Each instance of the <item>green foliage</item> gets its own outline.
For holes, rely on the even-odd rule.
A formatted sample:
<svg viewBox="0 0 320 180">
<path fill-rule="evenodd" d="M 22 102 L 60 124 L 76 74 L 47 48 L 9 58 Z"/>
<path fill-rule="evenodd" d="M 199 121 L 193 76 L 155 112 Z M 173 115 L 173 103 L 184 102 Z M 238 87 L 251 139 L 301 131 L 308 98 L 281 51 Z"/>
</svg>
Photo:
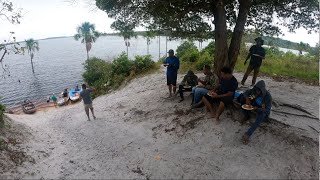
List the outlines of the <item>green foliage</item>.
<svg viewBox="0 0 320 180">
<path fill-rule="evenodd" d="M 184 41 L 181 45 L 177 47 L 176 54 L 177 57 L 182 58 L 186 52 L 187 53 L 190 50 L 195 50 L 193 49 L 197 50 L 197 48 L 193 42 L 189 41 Z"/>
<path fill-rule="evenodd" d="M 94 58 L 89 59 L 84 63 L 84 67 L 85 71 L 83 75 L 84 80 L 91 86 L 95 88 L 96 90 L 95 96 L 103 94 L 109 91 L 109 90 L 118 88 L 126 79 L 129 79 L 141 74 L 145 73 L 158 67 L 149 55 L 145 56 L 136 56 L 134 60 L 129 60 L 124 52 L 121 54 L 111 62 L 108 62 L 100 59 Z"/>
<path fill-rule="evenodd" d="M 132 66 L 132 61 L 129 60 L 126 54 L 127 53 L 122 52 L 117 58 L 113 60 L 112 65 L 112 74 L 114 75 L 119 74 L 117 75 L 122 74 L 126 76 L 128 76 L 130 74 Z"/>
<path fill-rule="evenodd" d="M 200 55 L 198 50 L 193 48 L 191 49 L 184 49 L 186 50 L 181 52 L 183 52 L 183 54 L 180 59 L 182 60 L 180 61 L 187 62 L 191 62 L 191 63 L 195 62 L 199 59 Z"/>
<path fill-rule="evenodd" d="M 85 70 L 82 76 L 83 76 L 84 80 L 88 83 L 89 86 L 93 86 L 95 82 L 101 81 L 106 82 L 108 81 L 108 77 L 112 76 L 111 75 L 111 71 L 112 67 L 111 68 L 111 63 L 105 61 L 94 57 L 90 59 L 85 61 L 84 66 L 84 70 Z"/>
<path fill-rule="evenodd" d="M 4 113 L 6 108 L 5 105 L 1 104 L 0 105 L 0 125 L 2 126 L 4 123 Z"/>
<path fill-rule="evenodd" d="M 153 67 L 155 63 L 151 58 L 151 55 L 146 55 L 148 56 L 136 56 L 134 61 L 133 62 L 134 65 L 132 66 L 135 68 L 133 68 L 135 72 L 135 74 L 138 74 L 144 72 L 149 69 Z"/>
<path fill-rule="evenodd" d="M 79 40 L 81 39 L 81 43 L 92 43 L 96 41 L 96 40 L 100 35 L 100 33 L 99 32 L 95 30 L 95 25 L 90 23 L 91 22 L 85 22 L 78 26 L 76 30 L 77 30 L 77 34 L 74 35 L 74 39 L 78 41 Z"/>
<path fill-rule="evenodd" d="M 215 44 L 214 43 L 216 42 L 212 41 L 206 46 L 206 47 L 202 49 L 201 54 L 206 53 L 204 52 L 208 52 L 210 56 L 213 56 L 214 54 L 215 48 Z"/>
<path fill-rule="evenodd" d="M 211 53 L 208 52 L 206 51 L 202 53 L 199 59 L 200 60 L 196 62 L 196 70 L 201 71 L 203 69 L 204 65 L 212 65 L 213 60 L 213 56 L 209 54 Z"/>
<path fill-rule="evenodd" d="M 121 36 L 125 37 L 124 38 L 124 40 L 131 39 L 131 37 L 135 36 L 134 27 L 135 29 L 135 24 L 126 20 L 118 20 L 116 21 L 111 24 L 111 28 L 115 30 L 120 32 Z"/>
</svg>

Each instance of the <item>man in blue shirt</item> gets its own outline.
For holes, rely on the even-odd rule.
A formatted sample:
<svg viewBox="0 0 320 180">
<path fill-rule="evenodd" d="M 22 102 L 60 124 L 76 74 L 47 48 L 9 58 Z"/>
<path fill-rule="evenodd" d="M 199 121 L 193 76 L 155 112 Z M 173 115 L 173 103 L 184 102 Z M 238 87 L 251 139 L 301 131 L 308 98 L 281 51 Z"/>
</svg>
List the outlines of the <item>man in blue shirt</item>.
<svg viewBox="0 0 320 180">
<path fill-rule="evenodd" d="M 177 76 L 180 63 L 178 57 L 174 56 L 174 52 L 171 48 L 168 52 L 169 53 L 169 57 L 167 57 L 164 63 L 164 66 L 167 67 L 167 83 L 169 90 L 169 97 L 173 96 L 172 95 L 172 91 L 173 89 L 173 93 L 176 94 L 176 88 Z"/>
<path fill-rule="evenodd" d="M 249 53 L 244 63 L 246 65 L 247 60 L 250 58 L 250 63 L 243 78 L 241 82 L 241 83 L 243 86 L 247 78 L 252 71 L 252 70 L 254 71 L 253 75 L 252 82 L 251 86 L 254 86 L 255 83 L 259 72 L 262 61 L 265 57 L 265 50 L 262 46 L 264 42 L 262 38 L 260 37 L 259 37 L 255 39 L 256 43 L 256 45 L 254 45 L 250 48 Z"/>
</svg>

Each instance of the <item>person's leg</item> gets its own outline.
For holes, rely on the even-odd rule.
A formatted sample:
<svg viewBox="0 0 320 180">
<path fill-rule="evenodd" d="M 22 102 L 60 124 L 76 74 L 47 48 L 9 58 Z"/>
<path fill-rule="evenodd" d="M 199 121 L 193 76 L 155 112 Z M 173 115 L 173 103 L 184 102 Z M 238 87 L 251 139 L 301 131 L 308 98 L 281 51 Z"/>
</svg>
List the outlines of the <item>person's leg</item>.
<svg viewBox="0 0 320 180">
<path fill-rule="evenodd" d="M 255 69 L 254 67 L 254 70 L 252 82 L 252 86 L 254 86 L 256 82 L 257 77 L 259 73 L 260 67 L 256 67 Z"/>
<path fill-rule="evenodd" d="M 169 91 L 169 97 L 173 96 L 172 95 L 172 85 L 171 78 L 168 74 L 167 77 L 167 84 Z"/>
<path fill-rule="evenodd" d="M 220 120 L 219 118 L 223 111 L 224 111 L 225 107 L 225 106 L 224 102 L 220 101 L 216 114 L 216 124 L 218 124 Z"/>
<path fill-rule="evenodd" d="M 260 112 L 259 114 L 258 112 L 255 122 L 244 135 L 243 138 L 243 143 L 246 144 L 250 141 L 249 140 L 250 137 L 253 133 L 260 125 L 268 116 L 266 113 L 262 112 Z"/>
<path fill-rule="evenodd" d="M 253 70 L 251 66 L 249 64 L 246 71 L 246 72 L 241 82 L 242 85 L 244 85 L 244 84 L 252 70 Z"/>
<path fill-rule="evenodd" d="M 210 91 L 204 88 L 198 88 L 195 90 L 194 99 L 194 103 L 199 103 L 204 95 L 205 95 Z"/>
<path fill-rule="evenodd" d="M 192 96 L 192 100 L 191 105 L 194 104 L 194 98 L 195 96 L 194 95 L 197 88 L 198 87 L 193 87 L 192 90 L 192 94 L 191 92 Z"/>
<path fill-rule="evenodd" d="M 96 119 L 96 116 L 95 118 L 93 107 L 90 108 L 90 109 L 94 119 Z"/>
<path fill-rule="evenodd" d="M 88 118 L 88 121 L 90 121 L 89 112 L 89 108 L 87 107 L 85 107 L 85 111 Z"/>
<path fill-rule="evenodd" d="M 173 79 L 172 85 L 173 87 L 173 94 L 176 95 L 176 86 L 177 78 L 177 74 L 174 74 Z"/>
<path fill-rule="evenodd" d="M 250 111 L 244 109 L 240 110 L 242 111 L 243 116 L 241 120 L 240 121 L 241 124 L 243 124 L 248 120 L 250 119 Z M 245 104 L 246 104 L 246 98 L 242 95 L 240 98 L 240 102 L 241 106 Z"/>
<path fill-rule="evenodd" d="M 179 85 L 179 90 L 178 91 L 180 95 L 181 100 L 184 100 L 183 93 L 183 85 Z"/>
<path fill-rule="evenodd" d="M 212 97 L 208 97 L 207 95 L 205 96 L 203 96 L 201 101 L 204 103 L 206 108 L 207 112 L 210 112 L 210 116 L 213 117 L 215 117 L 215 112 L 213 106 L 209 100 L 207 99 Z"/>
<path fill-rule="evenodd" d="M 168 85 L 169 93 L 169 97 L 173 96 L 172 95 L 172 85 Z"/>
</svg>

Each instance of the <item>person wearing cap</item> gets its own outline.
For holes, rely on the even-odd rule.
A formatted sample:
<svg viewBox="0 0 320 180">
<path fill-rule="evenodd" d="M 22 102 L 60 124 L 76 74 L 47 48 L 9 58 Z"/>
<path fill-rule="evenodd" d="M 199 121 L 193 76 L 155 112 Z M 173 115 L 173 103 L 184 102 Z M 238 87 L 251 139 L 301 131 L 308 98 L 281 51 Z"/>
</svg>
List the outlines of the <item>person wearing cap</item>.
<svg viewBox="0 0 320 180">
<path fill-rule="evenodd" d="M 180 101 L 181 103 L 184 99 L 183 92 L 191 92 L 193 87 L 195 87 L 198 83 L 198 78 L 194 73 L 193 71 L 189 70 L 187 74 L 184 77 L 182 81 L 179 86 L 179 93 L 181 98 Z"/>
<path fill-rule="evenodd" d="M 256 41 L 256 45 L 254 45 L 250 48 L 249 53 L 244 63 L 245 66 L 246 64 L 248 59 L 250 58 L 250 62 L 248 66 L 245 74 L 241 82 L 242 85 L 244 85 L 249 75 L 252 71 L 252 70 L 254 71 L 253 75 L 252 82 L 251 86 L 254 86 L 255 83 L 259 72 L 262 61 L 265 57 L 265 49 L 261 46 L 264 44 L 264 40 L 260 37 L 258 37 L 254 40 Z"/>
<path fill-rule="evenodd" d="M 168 52 L 169 55 L 164 62 L 164 66 L 167 67 L 167 73 L 166 71 L 167 77 L 167 83 L 169 91 L 169 97 L 172 97 L 172 90 L 175 95 L 176 93 L 176 87 L 177 77 L 178 71 L 180 64 L 179 58 L 174 55 L 174 52 L 171 48 Z"/>
</svg>

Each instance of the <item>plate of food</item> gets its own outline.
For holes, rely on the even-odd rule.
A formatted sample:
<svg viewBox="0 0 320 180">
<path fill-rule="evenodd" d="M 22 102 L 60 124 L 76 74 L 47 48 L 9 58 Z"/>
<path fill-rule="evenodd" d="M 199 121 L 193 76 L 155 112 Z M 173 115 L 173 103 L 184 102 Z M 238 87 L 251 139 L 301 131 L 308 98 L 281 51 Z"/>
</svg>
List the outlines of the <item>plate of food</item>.
<svg viewBox="0 0 320 180">
<path fill-rule="evenodd" d="M 243 106 L 242 104 L 242 108 L 246 110 L 254 110 L 254 107 L 251 105 L 244 104 Z"/>
<path fill-rule="evenodd" d="M 191 88 L 191 86 L 185 85 L 184 88 Z"/>
<path fill-rule="evenodd" d="M 211 97 L 212 97 L 217 93 L 208 92 L 207 95 Z"/>
</svg>

